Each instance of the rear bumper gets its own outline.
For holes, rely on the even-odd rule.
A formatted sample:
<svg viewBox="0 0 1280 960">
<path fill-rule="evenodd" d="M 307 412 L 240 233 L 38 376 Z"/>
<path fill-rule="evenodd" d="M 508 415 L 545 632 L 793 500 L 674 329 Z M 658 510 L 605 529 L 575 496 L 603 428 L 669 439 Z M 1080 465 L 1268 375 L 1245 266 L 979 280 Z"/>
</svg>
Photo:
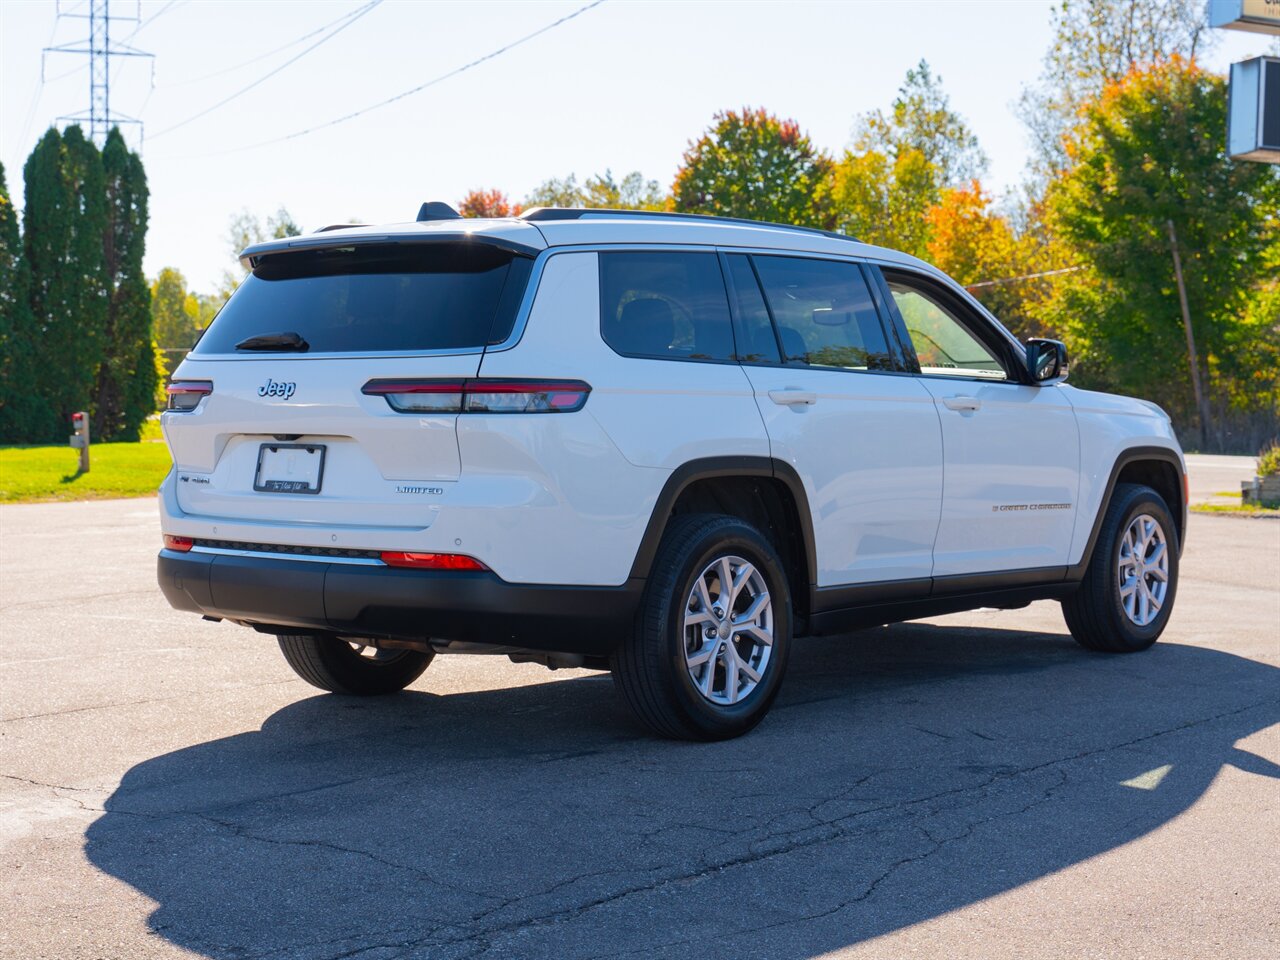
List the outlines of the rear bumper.
<svg viewBox="0 0 1280 960">
<path fill-rule="evenodd" d="M 176 609 L 258 625 L 336 632 L 347 635 L 408 640 L 438 639 L 513 646 L 537 650 L 607 656 L 630 628 L 644 583 L 636 578 L 616 587 L 588 587 L 510 583 L 489 572 L 442 572 L 286 558 L 248 557 L 163 550 L 158 555 L 158 582 L 169 603 Z"/>
</svg>

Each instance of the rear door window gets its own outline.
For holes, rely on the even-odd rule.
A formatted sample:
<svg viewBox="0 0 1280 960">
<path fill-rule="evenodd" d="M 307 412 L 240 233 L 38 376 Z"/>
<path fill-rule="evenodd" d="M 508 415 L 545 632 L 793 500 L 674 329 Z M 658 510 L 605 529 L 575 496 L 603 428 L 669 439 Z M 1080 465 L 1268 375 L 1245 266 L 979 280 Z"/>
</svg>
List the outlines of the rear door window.
<svg viewBox="0 0 1280 960">
<path fill-rule="evenodd" d="M 749 257 L 744 254 L 729 254 L 725 258 L 738 320 L 736 335 L 739 345 L 739 359 L 745 363 L 779 364 L 782 360 L 772 322 Z"/>
<path fill-rule="evenodd" d="M 736 357 L 725 285 L 718 258 L 714 252 L 619 251 L 599 253 L 602 339 L 615 351 L 623 356 L 690 361 L 732 361 Z"/>
<path fill-rule="evenodd" d="M 504 340 L 511 331 L 533 261 L 509 251 L 479 243 L 460 244 L 388 244 L 282 253 L 264 257 L 219 313 L 192 353 L 196 355 L 256 353 L 236 347 L 247 340 L 296 333 L 310 353 L 421 352 L 475 349 Z"/>
<path fill-rule="evenodd" d="M 764 255 L 752 257 L 776 328 L 784 362 L 798 365 L 874 371 L 895 370 L 895 365 L 886 340 L 885 333 L 860 264 L 850 262 Z"/>
</svg>

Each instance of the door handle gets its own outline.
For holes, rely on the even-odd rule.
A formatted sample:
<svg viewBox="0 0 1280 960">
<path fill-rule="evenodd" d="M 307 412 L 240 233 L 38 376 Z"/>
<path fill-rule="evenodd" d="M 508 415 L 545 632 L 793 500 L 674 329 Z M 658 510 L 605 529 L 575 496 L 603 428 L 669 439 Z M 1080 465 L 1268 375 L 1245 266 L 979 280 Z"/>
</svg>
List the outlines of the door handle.
<svg viewBox="0 0 1280 960">
<path fill-rule="evenodd" d="M 769 390 L 768 394 L 771 400 L 780 405 L 788 406 L 799 405 L 813 405 L 816 401 L 817 397 L 814 392 L 789 387 L 781 390 Z"/>
<path fill-rule="evenodd" d="M 975 397 L 963 396 L 957 396 L 944 398 L 943 403 L 950 410 L 963 412 L 968 411 L 978 411 L 981 407 L 981 401 Z"/>
</svg>

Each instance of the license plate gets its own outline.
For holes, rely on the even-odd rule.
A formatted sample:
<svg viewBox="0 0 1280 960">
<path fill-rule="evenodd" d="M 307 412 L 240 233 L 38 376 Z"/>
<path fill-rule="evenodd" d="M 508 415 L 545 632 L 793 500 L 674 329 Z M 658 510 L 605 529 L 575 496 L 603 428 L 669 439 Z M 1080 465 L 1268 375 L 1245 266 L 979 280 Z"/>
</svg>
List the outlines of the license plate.
<svg viewBox="0 0 1280 960">
<path fill-rule="evenodd" d="M 319 494 L 321 486 L 325 453 L 325 445 L 268 443 L 260 445 L 254 487 L 254 491 L 302 494 Z"/>
</svg>

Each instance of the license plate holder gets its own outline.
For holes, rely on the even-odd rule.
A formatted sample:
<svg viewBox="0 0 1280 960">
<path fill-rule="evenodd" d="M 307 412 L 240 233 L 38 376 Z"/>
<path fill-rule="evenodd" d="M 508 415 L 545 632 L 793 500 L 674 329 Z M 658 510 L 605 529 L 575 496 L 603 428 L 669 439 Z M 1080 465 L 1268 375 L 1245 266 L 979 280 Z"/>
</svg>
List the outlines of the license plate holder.
<svg viewBox="0 0 1280 960">
<path fill-rule="evenodd" d="M 321 491 L 326 448 L 323 444 L 262 443 L 259 449 L 253 490 L 260 492 L 314 495 Z"/>
</svg>

